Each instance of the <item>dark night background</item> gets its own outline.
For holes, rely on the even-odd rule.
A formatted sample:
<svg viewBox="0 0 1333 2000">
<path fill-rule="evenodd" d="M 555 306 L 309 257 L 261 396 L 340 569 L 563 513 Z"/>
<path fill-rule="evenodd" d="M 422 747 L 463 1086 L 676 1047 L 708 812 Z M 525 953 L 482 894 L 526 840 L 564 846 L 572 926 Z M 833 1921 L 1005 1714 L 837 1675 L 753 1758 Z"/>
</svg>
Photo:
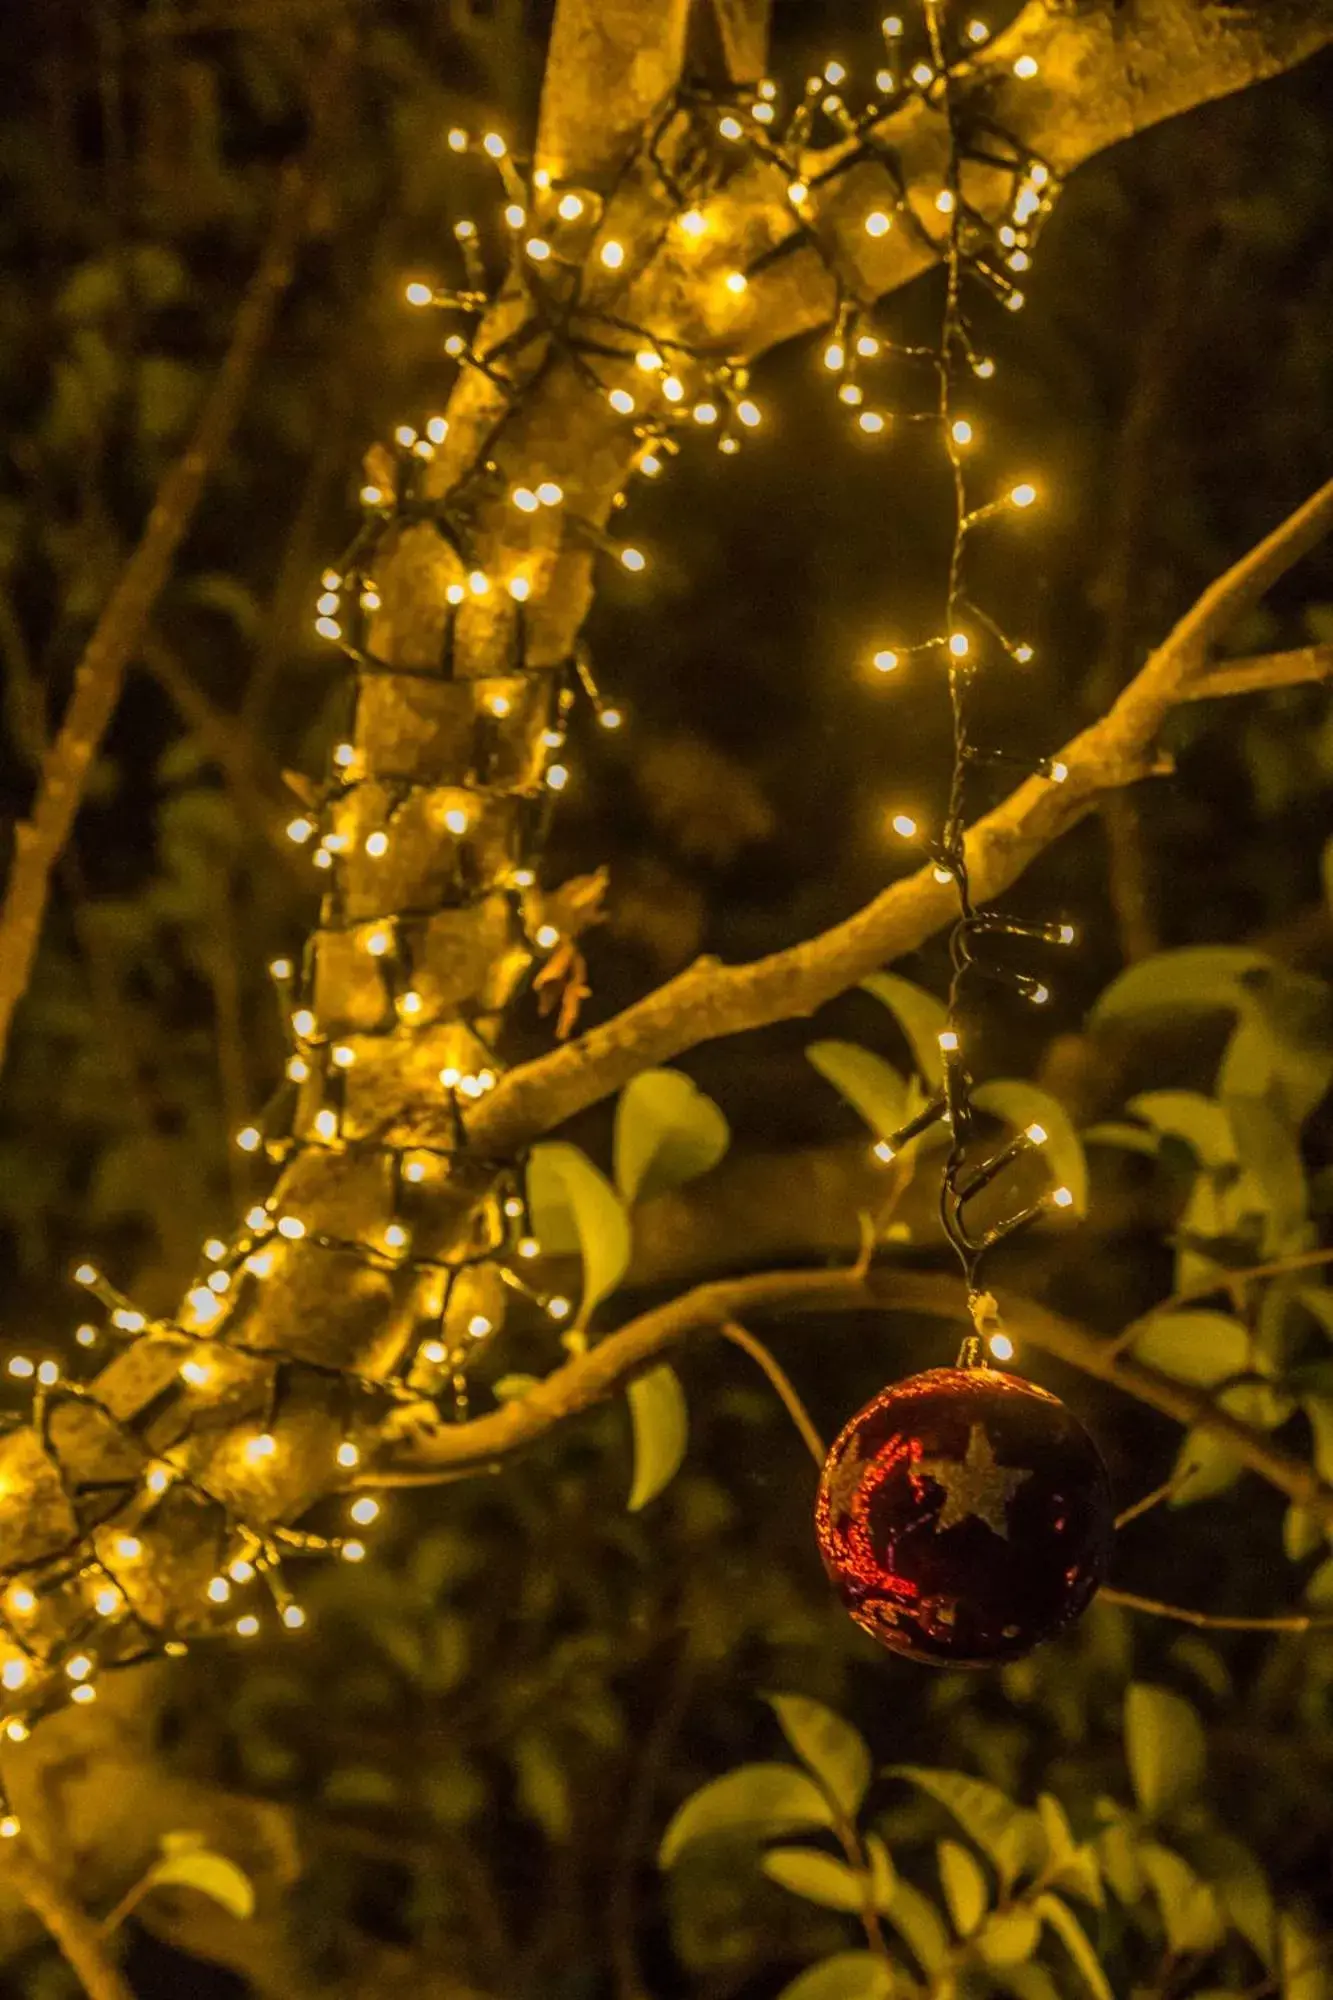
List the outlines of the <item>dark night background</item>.
<svg viewBox="0 0 1333 2000">
<path fill-rule="evenodd" d="M 6 830 L 20 814 L 79 651 L 216 363 L 264 234 L 278 165 L 304 142 L 309 77 L 335 21 L 351 24 L 357 51 L 300 261 L 230 455 L 214 478 L 115 719 L 58 882 L 0 1103 L 0 1292 L 6 1349 L 86 1371 L 68 1268 L 90 1253 L 151 1308 L 171 1302 L 198 1249 L 263 1182 L 227 1140 L 272 1087 L 284 1054 L 266 962 L 295 948 L 315 909 L 314 875 L 282 839 L 284 770 L 319 770 L 347 712 L 337 664 L 310 629 L 319 571 L 348 538 L 364 448 L 447 393 L 438 322 L 403 307 L 404 278 L 449 271 L 452 220 L 496 205 L 491 179 L 442 144 L 450 123 L 531 132 L 549 7 L 443 1 L 51 1 L 13 9 L 0 95 L 0 785 Z M 846 1927 L 741 1870 L 663 1886 L 651 1860 L 663 1824 L 689 1789 L 746 1757 L 782 1755 L 762 1690 L 799 1688 L 852 1716 L 880 1758 L 976 1769 L 1021 1797 L 1126 1795 L 1118 1709 L 1129 1676 L 1178 1686 L 1210 1725 L 1206 1820 L 1249 1841 L 1276 1885 L 1333 1923 L 1333 1644 L 1200 1634 L 1097 1610 L 1071 1638 L 991 1677 L 939 1676 L 878 1656 L 830 1600 L 811 1541 L 809 1465 L 781 1410 L 735 1350 L 698 1344 L 680 1360 L 693 1421 L 687 1468 L 659 1502 L 628 1517 L 625 1417 L 609 1408 L 495 1478 L 391 1499 L 371 1564 L 314 1583 L 312 1630 L 294 1645 L 208 1649 L 117 1699 L 151 1716 L 175 1768 L 292 1810 L 305 1861 L 283 1904 L 312 1991 L 577 2000 L 766 2000 Z M 548 881 L 609 864 L 609 920 L 588 939 L 595 1020 L 707 952 L 748 959 L 837 922 L 912 861 L 883 831 L 889 810 L 939 817 L 950 754 L 944 690 L 923 662 L 882 680 L 867 665 L 874 648 L 937 624 L 947 499 L 925 442 L 877 449 L 848 426 L 812 340 L 764 359 L 754 377 L 768 422 L 733 460 L 698 438 L 628 502 L 647 575 L 609 578 L 589 631 L 602 686 L 627 715 L 615 736 L 581 725 L 544 872 Z M 1077 174 L 1045 232 L 1022 316 L 988 316 L 996 380 L 977 389 L 980 463 L 1039 483 L 1043 502 L 990 539 L 975 594 L 1037 649 L 1031 666 L 993 668 L 981 700 L 985 739 L 1030 766 L 1097 713 L 1204 585 L 1328 476 L 1333 449 L 1333 63 L 1328 58 L 1153 132 Z M 1300 972 L 1333 973 L 1321 858 L 1333 825 L 1333 733 L 1322 688 L 1187 709 L 1170 727 L 1178 773 L 1061 842 L 1012 894 L 1010 908 L 1080 925 L 1082 949 L 1041 961 L 1054 998 L 1039 1011 L 996 986 L 975 1031 L 978 1073 L 1040 1078 L 1087 1125 L 1147 1087 L 1208 1089 L 1219 1043 L 1207 1023 L 1149 1043 L 1088 1034 L 1087 1010 L 1126 961 L 1190 942 L 1254 942 Z M 857 993 L 819 1017 L 699 1050 L 681 1065 L 723 1106 L 735 1135 L 718 1202 L 733 1175 L 763 1165 L 759 1234 L 676 1231 L 651 1281 L 602 1311 L 603 1324 L 714 1270 L 792 1262 L 846 1254 L 855 1219 L 815 1200 L 802 1164 L 865 1149 L 861 1123 L 803 1058 L 814 1034 L 860 1039 L 905 1068 L 908 1054 L 885 1010 Z M 1006 1256 L 1001 1275 L 1106 1333 L 1169 1292 L 1183 1166 L 1096 1149 L 1089 1222 L 1036 1232 Z M 1176 1601 L 1259 1612 L 1296 1604 L 1310 1567 L 1284 1558 L 1280 1499 L 1252 1478 L 1233 1493 L 1156 1516 L 1120 1549 L 1117 1580 Z M 868 1313 L 780 1326 L 772 1341 L 826 1435 L 890 1376 L 952 1358 L 948 1332 Z M 1032 1373 L 1070 1399 L 1103 1443 L 1122 1505 L 1167 1475 L 1175 1428 L 1037 1357 Z M 876 9 L 843 0 L 777 0 L 774 73 L 795 78 L 828 53 L 873 68 Z M 1333 639 L 1333 550 L 1305 560 L 1234 643 L 1238 653 Z M 144 1997 L 250 1990 L 140 1931 L 128 1964 Z M 45 1946 L 5 1921 L 3 1991 L 52 2000 L 71 1989 Z M 880 308 L 885 331 L 928 339 L 939 296 L 928 279 Z M 1316 1110 L 1301 1138 L 1313 1214 L 1330 1203 L 1328 1115 Z M 1164 1998 L 1195 1988 L 1128 1951 L 1119 1977 Z M 947 973 L 942 942 L 894 969 L 939 993 Z M 907 1843 L 935 1823 L 895 1795 L 882 1823 Z M 543 1368 L 557 1357 L 522 1329 L 505 1366 Z M 515 1020 L 511 1057 L 546 1043 L 535 1010 Z M 605 1160 L 609 1111 L 570 1134 Z M 1299 1413 L 1282 1439 L 1309 1451 Z"/>
</svg>

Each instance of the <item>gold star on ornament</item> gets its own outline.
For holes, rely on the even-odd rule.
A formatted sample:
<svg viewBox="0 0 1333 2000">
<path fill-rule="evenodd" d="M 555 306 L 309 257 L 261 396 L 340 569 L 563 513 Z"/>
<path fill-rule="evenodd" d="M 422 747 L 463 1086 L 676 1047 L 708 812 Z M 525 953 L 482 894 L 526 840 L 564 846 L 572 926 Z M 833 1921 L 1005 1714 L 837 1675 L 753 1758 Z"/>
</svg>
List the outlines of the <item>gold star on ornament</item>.
<svg viewBox="0 0 1333 2000">
<path fill-rule="evenodd" d="M 1016 1491 L 1031 1475 L 1029 1470 L 1004 1468 L 997 1465 L 987 1432 L 982 1425 L 971 1425 L 964 1459 L 921 1459 L 914 1469 L 916 1475 L 929 1477 L 944 1489 L 946 1500 L 933 1524 L 937 1533 L 975 1517 L 1001 1538 L 1008 1540 L 1007 1506 Z"/>
</svg>

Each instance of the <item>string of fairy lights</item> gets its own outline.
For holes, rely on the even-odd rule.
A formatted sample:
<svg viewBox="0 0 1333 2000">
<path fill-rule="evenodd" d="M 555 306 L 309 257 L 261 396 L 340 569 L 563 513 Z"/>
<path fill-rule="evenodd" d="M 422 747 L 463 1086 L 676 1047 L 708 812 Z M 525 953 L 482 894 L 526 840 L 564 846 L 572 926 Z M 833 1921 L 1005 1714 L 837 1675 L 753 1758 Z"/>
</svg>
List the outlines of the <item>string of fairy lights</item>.
<svg viewBox="0 0 1333 2000">
<path fill-rule="evenodd" d="M 964 462 L 973 427 L 953 404 L 958 373 L 986 382 L 995 364 L 974 349 L 962 295 L 966 284 L 1017 312 L 1034 242 L 1057 189 L 1049 167 L 960 93 L 991 37 L 977 18 L 949 39 L 938 0 L 924 0 L 923 35 L 889 15 L 873 94 L 854 104 L 845 65 L 831 59 L 783 113 L 777 83 L 678 89 L 607 186 L 569 185 L 541 166 L 524 175 L 501 134 L 449 130 L 447 148 L 495 170 L 505 275 L 492 283 L 483 228 L 469 217 L 453 226 L 463 284 L 411 278 L 405 303 L 449 320 L 443 353 L 494 390 L 499 412 L 446 492 L 434 492 L 429 472 L 451 432 L 443 414 L 401 426 L 359 493 L 361 522 L 343 556 L 322 574 L 314 630 L 348 661 L 352 701 L 349 729 L 286 831 L 327 880 L 318 928 L 300 963 L 280 957 L 269 968 L 290 1041 L 284 1075 L 265 1110 L 235 1136 L 240 1148 L 288 1171 L 229 1239 L 210 1238 L 177 1318 L 152 1319 L 90 1263 L 74 1275 L 105 1316 L 76 1329 L 80 1346 L 151 1338 L 165 1357 L 161 1390 L 127 1420 L 52 1360 L 12 1355 L 9 1376 L 34 1383 L 33 1420 L 76 1527 L 66 1547 L 0 1577 L 0 1730 L 15 1744 L 53 1707 L 94 1700 L 99 1672 L 161 1653 L 180 1653 L 199 1630 L 258 1635 L 265 1601 L 289 1631 L 307 1622 L 283 1569 L 294 1556 L 366 1557 L 365 1534 L 313 1535 L 264 1520 L 287 1405 L 302 1374 L 333 1381 L 344 1415 L 331 1434 L 329 1489 L 355 1484 L 366 1437 L 390 1410 L 430 1399 L 464 1417 L 468 1368 L 499 1328 L 498 1299 L 513 1293 L 558 1325 L 573 1318 L 573 1302 L 524 1276 L 539 1255 L 519 1160 L 482 1159 L 468 1144 L 467 1110 L 499 1081 L 494 1009 L 442 1007 L 424 976 L 433 921 L 503 896 L 527 961 L 520 991 L 570 942 L 539 887 L 538 863 L 553 804 L 567 785 L 570 714 L 582 696 L 604 730 L 619 729 L 625 712 L 602 696 L 585 641 L 554 667 L 529 658 L 528 605 L 542 573 L 526 552 L 582 544 L 640 575 L 646 554 L 571 508 L 559 479 L 505 467 L 507 431 L 530 383 L 555 355 L 624 427 L 624 455 L 636 475 L 657 479 L 689 434 L 709 436 L 729 456 L 764 419 L 744 365 L 635 322 L 624 310 L 627 285 L 658 253 L 708 255 L 716 231 L 708 204 L 745 165 L 780 174 L 791 231 L 749 266 L 717 271 L 718 291 L 738 304 L 771 263 L 804 247 L 820 256 L 837 293 L 822 359 L 859 434 L 876 439 L 903 420 L 936 422 L 952 470 L 956 513 L 941 633 L 874 654 L 883 675 L 915 656 L 945 660 L 954 732 L 954 774 L 943 829 L 927 847 L 938 876 L 958 889 L 942 1091 L 912 1123 L 874 1149 L 885 1159 L 942 1118 L 952 1128 L 940 1209 L 992 1352 L 1005 1359 L 1008 1339 L 980 1316 L 979 1263 L 988 1248 L 1044 1208 L 1041 1202 L 974 1236 L 967 1205 L 1044 1132 L 1034 1125 L 978 1167 L 968 1165 L 974 1118 L 959 1021 L 963 983 L 984 938 L 997 933 L 1071 943 L 1070 926 L 1024 926 L 973 905 L 963 841 L 966 776 L 979 758 L 969 734 L 968 688 L 985 637 L 1018 663 L 1032 656 L 965 593 L 965 549 L 980 525 L 1038 498 L 1027 481 L 978 503 Z M 286 1261 L 315 1248 L 406 1289 L 416 1317 L 396 1363 L 373 1375 L 321 1363 L 245 1337 L 253 1303 Z M 819 221 L 818 189 L 871 159 L 887 169 L 894 199 L 866 209 L 866 234 L 908 229 L 944 268 L 947 298 L 938 346 L 899 345 L 883 334 Z M 348 1087 L 377 1048 L 434 1028 L 448 1033 L 452 1055 L 438 1073 L 452 1131 L 448 1145 L 389 1145 L 348 1114 Z M 435 663 L 405 667 L 375 652 L 379 560 L 423 523 L 453 552 Z M 370 770 L 357 741 L 360 710 L 381 683 L 410 683 L 466 722 L 469 768 L 445 786 L 420 769 Z M 338 1155 L 382 1165 L 392 1218 L 370 1239 L 311 1227 L 284 1192 L 305 1159 Z M 159 1625 L 144 1610 L 153 1536 L 181 1509 L 210 1520 L 217 1556 L 195 1612 Z M 890 110 L 914 97 L 945 117 L 950 150 L 929 226 L 878 128 Z M 367 908 L 346 882 L 350 857 L 391 863 L 397 844 L 427 834 L 441 870 L 423 906 Z M 326 1032 L 314 1005 L 319 951 L 347 947 L 381 980 L 383 1008 L 348 1032 Z M 462 618 L 477 599 L 503 606 L 508 655 L 481 677 L 454 674 Z M 113 1469 L 101 1480 L 73 1482 L 61 1459 L 59 1416 L 71 1410 L 103 1427 Z M 934 371 L 930 407 L 893 413 L 866 393 L 881 358 Z M 482 1221 L 460 1253 L 428 1254 L 430 1203 L 462 1185 Z M 225 1448 L 211 1441 L 206 1475 L 190 1457 L 220 1390 L 263 1386 L 250 1429 L 229 1415 Z M 1011 193 L 998 223 L 969 205 L 964 177 L 970 160 L 1003 172 Z M 513 524 L 502 575 L 486 565 L 476 522 L 499 504 Z M 486 347 L 480 332 L 499 297 L 523 303 L 516 330 Z M 382 1511 L 371 1492 L 349 1497 L 348 1527 L 366 1531 Z M 802 158 L 831 136 L 835 158 L 813 176 Z M 486 871 L 477 852 L 496 829 L 504 853 Z M 495 1279 L 484 1308 L 465 1289 L 486 1273 Z M 1018 989 L 1040 1004 L 1042 981 L 1019 974 Z M 894 832 L 916 841 L 916 822 L 896 814 Z M 0 1837 L 19 1831 L 0 1798 Z M 1012 73 L 1035 76 L 1035 59 L 1020 54 Z M 1054 760 L 1040 769 L 1055 784 L 1068 774 Z M 635 208 L 640 236 L 620 223 Z"/>
</svg>

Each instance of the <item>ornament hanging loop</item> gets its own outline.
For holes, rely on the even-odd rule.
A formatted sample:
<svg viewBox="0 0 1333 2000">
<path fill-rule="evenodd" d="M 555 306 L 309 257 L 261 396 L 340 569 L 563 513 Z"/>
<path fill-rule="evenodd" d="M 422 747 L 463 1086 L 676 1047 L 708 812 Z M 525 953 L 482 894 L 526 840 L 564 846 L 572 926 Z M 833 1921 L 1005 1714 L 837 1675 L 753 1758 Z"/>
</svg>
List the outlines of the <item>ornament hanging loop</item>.
<svg viewBox="0 0 1333 2000">
<path fill-rule="evenodd" d="M 957 1367 L 966 1370 L 985 1369 L 989 1367 L 989 1348 L 994 1336 L 1002 1330 L 998 1304 L 993 1294 L 988 1291 L 969 1289 L 967 1303 L 974 1330 L 965 1337 L 960 1348 Z"/>
</svg>

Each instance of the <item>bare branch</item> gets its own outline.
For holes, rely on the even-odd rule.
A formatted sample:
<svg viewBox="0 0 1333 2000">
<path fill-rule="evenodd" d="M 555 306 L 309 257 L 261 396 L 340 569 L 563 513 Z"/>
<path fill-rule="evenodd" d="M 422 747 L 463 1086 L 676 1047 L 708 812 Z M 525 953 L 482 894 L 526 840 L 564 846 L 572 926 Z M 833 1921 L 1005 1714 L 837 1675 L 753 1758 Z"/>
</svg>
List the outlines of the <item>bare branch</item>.
<svg viewBox="0 0 1333 2000">
<path fill-rule="evenodd" d="M 1207 1613 L 1104 1586 L 1098 1593 L 1099 1600 L 1128 1609 L 1162 1617 L 1200 1629 L 1304 1634 L 1314 1630 L 1333 1630 L 1333 1614 L 1287 1614 L 1271 1616 L 1236 1616 Z"/>
<path fill-rule="evenodd" d="M 459 1471 L 507 1456 L 619 1389 L 629 1378 L 695 1331 L 724 1329 L 742 1317 L 764 1312 L 858 1310 L 874 1307 L 966 1323 L 966 1295 L 960 1279 L 882 1269 L 863 1274 L 855 1269 L 838 1273 L 776 1272 L 702 1285 L 601 1338 L 595 1347 L 563 1364 L 521 1400 L 468 1423 L 417 1429 L 400 1436 L 387 1431 L 382 1453 L 365 1469 L 367 1485 L 434 1483 Z M 1117 1388 L 1185 1426 L 1206 1429 L 1221 1438 L 1239 1461 L 1322 1522 L 1333 1524 L 1333 1489 L 1308 1464 L 1272 1445 L 1266 1435 L 1231 1416 L 1208 1395 L 1127 1357 L 1110 1341 L 1028 1299 L 1004 1293 L 1000 1299 L 1001 1316 L 1013 1337 Z"/>
<path fill-rule="evenodd" d="M 722 1335 L 749 1355 L 767 1377 L 799 1433 L 817 1468 L 823 1467 L 827 1449 L 815 1428 L 804 1403 L 785 1372 L 767 1347 L 744 1327 L 734 1320 L 723 1323 L 720 1329 Z"/>
<path fill-rule="evenodd" d="M 704 0 L 712 8 L 728 77 L 735 82 L 754 82 L 764 76 L 767 60 L 769 31 L 772 0 Z"/>
<path fill-rule="evenodd" d="M 1320 682 L 1333 677 L 1333 645 L 1322 644 L 1278 653 L 1225 661 L 1201 674 L 1187 690 L 1186 698 L 1193 701 Z"/>
<path fill-rule="evenodd" d="M 89 2000 L 135 2000 L 135 1996 L 108 1953 L 98 1925 L 67 1893 L 24 1843 L 16 1840 L 4 1857 L 4 1874 L 41 1922 L 80 1981 Z"/>
<path fill-rule="evenodd" d="M 40 935 L 52 869 L 69 836 L 87 779 L 118 701 L 124 674 L 195 512 L 202 490 L 236 423 L 253 368 L 271 330 L 278 303 L 286 287 L 307 208 L 307 178 L 302 166 L 293 163 L 284 171 L 266 246 L 235 321 L 230 345 L 184 450 L 162 478 L 139 543 L 113 589 L 75 672 L 73 690 L 56 737 L 46 753 L 31 817 L 16 827 L 11 871 L 0 913 L 0 1063 L 4 1056 L 14 1012 L 27 986 Z"/>
<path fill-rule="evenodd" d="M 924 866 L 828 932 L 748 965 L 727 967 L 707 958 L 577 1041 L 510 1073 L 473 1116 L 470 1127 L 475 1144 L 500 1151 L 522 1144 L 619 1088 L 644 1067 L 668 1060 L 698 1043 L 809 1013 L 884 963 L 916 949 L 952 916 L 951 889 Z M 972 828 L 966 841 L 969 872 L 978 900 L 990 900 L 1008 888 L 1044 849 L 1078 822 L 1109 789 L 1133 782 L 1158 768 L 1153 747 L 1161 724 L 1201 671 L 1206 653 L 1275 580 L 1333 526 L 1332 480 L 1204 593 L 1102 717 L 1061 750 L 1047 768 L 1064 778 L 1031 777 Z M 420 1138 L 447 1136 L 438 1110 L 414 1125 Z"/>
</svg>

